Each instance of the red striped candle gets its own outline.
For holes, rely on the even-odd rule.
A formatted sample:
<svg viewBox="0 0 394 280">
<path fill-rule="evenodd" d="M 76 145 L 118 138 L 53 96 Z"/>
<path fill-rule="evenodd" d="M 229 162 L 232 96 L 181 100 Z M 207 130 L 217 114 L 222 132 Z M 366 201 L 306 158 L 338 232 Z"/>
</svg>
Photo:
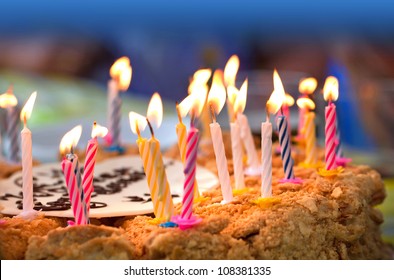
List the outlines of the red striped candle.
<svg viewBox="0 0 394 280">
<path fill-rule="evenodd" d="M 334 76 L 330 76 L 326 78 L 323 90 L 324 99 L 329 102 L 325 109 L 325 163 L 326 161 L 325 168 L 327 170 L 333 170 L 337 168 L 336 159 L 336 106 L 332 102 L 338 99 L 339 93 L 339 86 L 338 81 Z"/>
<path fill-rule="evenodd" d="M 75 219 L 75 223 L 78 225 L 86 224 L 87 220 L 85 208 L 84 204 L 85 204 L 83 197 L 84 196 L 82 188 L 78 188 L 77 178 L 77 174 L 75 172 L 75 164 L 78 160 L 74 154 L 67 154 L 62 163 L 62 169 L 65 177 L 66 183 L 67 188 L 69 193 L 70 201 Z"/>
<path fill-rule="evenodd" d="M 88 213 L 90 209 L 90 203 L 91 195 L 94 189 L 93 184 L 94 169 L 95 165 L 95 160 L 98 148 L 98 142 L 96 137 L 95 137 L 88 141 L 88 142 L 84 167 L 84 171 L 82 183 L 84 193 L 84 197 L 87 208 Z"/>
</svg>

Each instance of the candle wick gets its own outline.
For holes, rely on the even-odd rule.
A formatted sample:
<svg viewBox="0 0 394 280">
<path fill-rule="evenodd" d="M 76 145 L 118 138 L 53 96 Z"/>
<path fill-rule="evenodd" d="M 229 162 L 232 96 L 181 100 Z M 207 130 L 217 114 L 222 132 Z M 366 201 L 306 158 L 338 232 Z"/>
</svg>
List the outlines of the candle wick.
<svg viewBox="0 0 394 280">
<path fill-rule="evenodd" d="M 176 107 L 179 123 L 183 124 L 182 123 L 182 119 L 179 109 L 179 105 L 177 101 L 176 103 Z"/>
<path fill-rule="evenodd" d="M 148 125 L 153 139 L 155 137 L 154 134 L 153 128 L 148 118 L 146 118 Z"/>
<path fill-rule="evenodd" d="M 74 149 L 73 145 L 71 145 L 70 152 L 70 154 L 73 154 L 74 153 Z"/>
<path fill-rule="evenodd" d="M 211 117 L 213 122 L 216 123 L 216 119 L 215 112 L 211 103 L 209 105 L 211 113 Z"/>
<path fill-rule="evenodd" d="M 269 106 L 267 102 L 266 107 L 266 122 L 270 122 L 269 117 Z"/>
<path fill-rule="evenodd" d="M 191 116 L 190 125 L 193 129 L 195 125 L 195 115 L 192 111 Z"/>
<path fill-rule="evenodd" d="M 135 122 L 135 126 L 137 135 L 140 139 L 141 136 L 138 124 L 139 123 Z"/>
<path fill-rule="evenodd" d="M 280 107 L 280 112 L 283 117 L 284 115 L 283 110 L 283 106 Z"/>
<path fill-rule="evenodd" d="M 24 126 L 26 129 L 27 123 L 27 121 L 26 114 L 24 114 L 23 123 L 24 121 Z"/>
</svg>

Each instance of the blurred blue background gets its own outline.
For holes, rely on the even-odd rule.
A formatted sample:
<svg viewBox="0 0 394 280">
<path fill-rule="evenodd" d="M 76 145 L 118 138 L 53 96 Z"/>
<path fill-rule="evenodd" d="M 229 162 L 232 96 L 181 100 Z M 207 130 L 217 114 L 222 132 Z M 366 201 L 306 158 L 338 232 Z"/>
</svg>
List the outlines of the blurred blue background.
<svg viewBox="0 0 394 280">
<path fill-rule="evenodd" d="M 0 30 L 0 84 L 4 92 L 9 83 L 15 83 L 15 89 L 27 77 L 39 87 L 49 80 L 62 78 L 83 80 L 94 84 L 94 89 L 104 99 L 109 67 L 119 57 L 125 55 L 130 57 L 134 75 L 127 96 L 147 98 L 156 90 L 170 103 L 184 99 L 190 78 L 197 69 L 205 67 L 223 68 L 228 58 L 233 54 L 238 54 L 241 63 L 237 86 L 248 76 L 250 83 L 248 102 L 246 109 L 256 133 L 264 116 L 263 106 L 272 90 L 272 69 L 277 68 L 282 77 L 286 90 L 297 99 L 299 79 L 306 76 L 315 76 L 320 83 L 316 94 L 317 110 L 322 117 L 325 103 L 320 95 L 325 77 L 329 74 L 334 74 L 340 78 L 340 97 L 337 103 L 340 129 L 345 148 L 368 152 L 368 158 L 377 154 L 389 159 L 380 165 L 385 173 L 394 173 L 390 159 L 394 156 L 394 19 L 394 5 L 389 1 L 380 0 L 370 1 L 341 0 L 321 1 L 256 1 L 252 0 L 220 1 L 161 1 L 157 0 L 135 1 L 106 1 L 94 0 L 44 1 L 14 0 L 1 3 Z M 69 84 L 62 84 L 63 90 L 52 84 L 42 91 L 55 95 L 69 88 Z M 292 115 L 296 124 L 297 108 L 292 107 Z M 322 136 L 323 128 L 321 118 L 318 132 Z M 72 90 L 78 93 L 78 86 L 73 86 Z"/>
</svg>

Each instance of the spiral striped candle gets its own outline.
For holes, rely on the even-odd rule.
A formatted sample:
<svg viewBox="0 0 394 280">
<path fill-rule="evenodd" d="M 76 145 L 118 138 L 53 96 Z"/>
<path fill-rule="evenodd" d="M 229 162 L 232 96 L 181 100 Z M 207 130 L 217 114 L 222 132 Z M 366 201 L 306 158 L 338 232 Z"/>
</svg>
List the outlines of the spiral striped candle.
<svg viewBox="0 0 394 280">
<path fill-rule="evenodd" d="M 180 151 L 180 154 L 182 163 L 185 163 L 186 151 L 186 134 L 187 134 L 186 130 L 186 126 L 182 123 L 178 123 L 176 126 L 176 131 L 178 143 L 178 147 Z"/>
<path fill-rule="evenodd" d="M 68 154 L 62 162 L 62 168 L 65 178 L 67 188 L 69 193 L 70 201 L 75 219 L 75 223 L 78 225 L 87 224 L 86 210 L 83 191 L 78 185 L 78 181 L 77 177 L 78 175 L 76 171 L 78 167 L 78 161 L 77 157 L 73 154 Z"/>
<path fill-rule="evenodd" d="M 178 142 L 178 146 L 180 151 L 181 159 L 182 163 L 185 164 L 186 158 L 186 134 L 187 134 L 186 130 L 186 126 L 182 123 L 178 123 L 176 126 L 176 131 Z M 196 179 L 194 182 L 194 197 L 196 198 L 200 197 L 200 194 L 197 181 Z"/>
<path fill-rule="evenodd" d="M 20 122 L 19 117 L 20 111 L 18 106 L 7 107 L 7 132 L 9 143 L 9 160 L 15 163 L 19 162 L 20 158 L 19 154 L 20 150 L 19 131 Z"/>
<path fill-rule="evenodd" d="M 95 160 L 98 148 L 98 142 L 96 137 L 92 138 L 88 142 L 85 161 L 84 168 L 84 172 L 82 182 L 85 203 L 87 208 L 87 212 L 89 213 L 90 207 L 90 203 L 91 195 L 94 189 L 93 184 L 94 169 L 95 165 Z"/>
<path fill-rule="evenodd" d="M 317 161 L 317 157 L 316 138 L 315 125 L 314 121 L 315 117 L 315 113 L 311 112 L 305 114 L 305 121 L 304 128 L 301 133 L 305 136 L 306 145 L 305 146 L 305 163 L 311 165 L 316 165 Z"/>
<path fill-rule="evenodd" d="M 222 133 L 220 126 L 217 122 L 210 123 L 210 129 L 213 146 L 215 155 L 218 174 L 221 187 L 221 190 L 224 202 L 225 203 L 231 202 L 233 199 L 232 189 L 230 183 L 230 178 L 229 176 L 227 160 L 224 147 Z"/>
<path fill-rule="evenodd" d="M 250 127 L 248 121 L 247 117 L 243 114 L 238 112 L 237 116 L 237 120 L 239 124 L 241 130 L 240 132 L 241 138 L 243 141 L 247 155 L 247 162 L 248 166 L 255 167 L 259 166 L 259 161 L 257 151 L 254 142 Z"/>
<path fill-rule="evenodd" d="M 261 124 L 261 159 L 262 163 L 261 184 L 261 195 L 263 198 L 272 196 L 272 124 L 267 121 Z"/>
<path fill-rule="evenodd" d="M 234 171 L 235 185 L 235 189 L 241 189 L 245 188 L 244 174 L 243 165 L 243 153 L 241 140 L 240 133 L 241 135 L 239 124 L 234 122 L 235 123 L 230 123 L 230 129 L 231 139 L 232 151 L 233 161 Z"/>
<path fill-rule="evenodd" d="M 336 168 L 337 167 L 336 162 L 336 157 L 335 150 L 336 146 L 335 142 L 336 138 L 336 108 L 334 104 L 330 103 L 325 109 L 325 122 L 326 120 L 325 129 L 325 160 L 326 164 L 325 166 L 326 170 L 331 170 Z"/>
<path fill-rule="evenodd" d="M 114 146 L 120 146 L 121 118 L 121 113 L 122 101 L 119 94 L 117 87 L 117 82 L 114 80 L 110 80 L 108 84 L 108 92 L 109 90 L 108 99 L 109 97 L 108 106 L 108 126 L 111 137 L 111 144 Z"/>
<path fill-rule="evenodd" d="M 26 126 L 21 130 L 22 153 L 22 167 L 23 187 L 22 185 L 23 193 L 23 212 L 29 212 L 34 209 L 33 192 L 33 186 L 32 163 L 32 139 L 31 132 Z"/>
<path fill-rule="evenodd" d="M 139 152 L 141 157 L 151 195 L 155 216 L 156 218 L 169 220 L 173 214 L 174 208 L 171 194 L 160 151 L 160 144 L 155 138 L 147 139 L 140 137 L 137 140 L 137 144 L 139 148 Z"/>
<path fill-rule="evenodd" d="M 186 160 L 184 168 L 185 179 L 184 184 L 184 194 L 182 204 L 181 218 L 190 219 L 192 216 L 193 211 L 192 211 L 194 196 L 194 190 L 196 171 L 197 150 L 198 146 L 198 138 L 199 134 L 197 128 L 191 127 L 187 135 Z"/>
<path fill-rule="evenodd" d="M 293 164 L 294 166 L 293 160 L 291 156 L 291 150 L 290 139 L 288 130 L 286 117 L 282 115 L 283 116 L 278 116 L 277 121 L 277 126 L 279 129 L 279 139 L 281 150 L 281 156 L 285 175 L 285 179 L 294 179 Z"/>
</svg>

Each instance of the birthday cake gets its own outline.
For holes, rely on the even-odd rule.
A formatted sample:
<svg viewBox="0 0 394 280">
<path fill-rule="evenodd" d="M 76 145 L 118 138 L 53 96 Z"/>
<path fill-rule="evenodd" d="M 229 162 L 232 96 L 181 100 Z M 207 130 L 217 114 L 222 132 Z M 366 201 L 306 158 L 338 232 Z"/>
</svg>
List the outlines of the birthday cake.
<svg viewBox="0 0 394 280">
<path fill-rule="evenodd" d="M 391 259 L 393 252 L 391 247 L 382 241 L 379 227 L 383 220 L 383 216 L 375 207 L 385 199 L 385 189 L 380 176 L 376 171 L 366 166 L 349 166 L 341 173 L 333 177 L 321 177 L 315 169 L 295 166 L 295 175 L 303 180 L 303 184 L 282 183 L 278 180 L 284 176 L 280 160 L 274 155 L 273 170 L 272 197 L 259 201 L 261 181 L 259 177 L 246 177 L 244 190 L 234 192 L 234 200 L 226 204 L 221 203 L 223 198 L 218 183 L 205 189 L 200 199 L 193 204 L 193 213 L 202 219 L 201 223 L 187 230 L 182 230 L 169 224 L 158 223 L 148 209 L 145 214 L 120 214 L 112 216 L 101 215 L 92 213 L 91 224 L 79 226 L 67 226 L 68 215 L 52 215 L 62 211 L 56 207 L 71 208 L 66 198 L 50 205 L 56 209 L 48 209 L 36 201 L 35 205 L 43 213 L 32 221 L 25 220 L 14 215 L 4 215 L 0 221 L 0 259 Z M 113 166 L 115 161 L 124 162 L 117 156 L 110 163 L 97 171 L 95 185 L 99 187 L 96 191 L 100 193 L 100 180 L 110 177 L 118 183 L 110 183 L 103 187 L 132 184 L 145 177 L 134 162 L 131 173 Z M 59 180 L 52 166 L 44 169 L 52 171 L 53 181 L 47 179 L 47 186 L 37 178 L 35 188 L 41 188 L 40 196 L 44 196 L 43 188 L 60 190 L 54 187 L 54 181 Z M 215 158 L 211 153 L 199 157 L 199 163 L 215 172 L 214 164 Z M 142 194 L 129 194 L 122 199 L 134 200 L 139 203 L 149 204 L 149 199 Z M 20 204 L 19 199 L 1 192 L 2 205 L 7 199 Z M 172 170 L 167 171 L 170 179 L 173 174 L 180 174 L 178 165 Z M 232 160 L 229 158 L 228 164 L 232 185 L 233 179 Z M 175 148 L 167 150 L 166 157 L 177 154 Z M 176 212 L 180 212 L 181 202 L 175 203 Z M 91 199 L 99 205 L 100 195 Z M 108 170 L 109 165 L 116 169 L 114 173 Z M 202 147 L 201 151 L 209 151 L 209 147 Z M 38 169 L 37 177 L 44 171 Z"/>
</svg>

